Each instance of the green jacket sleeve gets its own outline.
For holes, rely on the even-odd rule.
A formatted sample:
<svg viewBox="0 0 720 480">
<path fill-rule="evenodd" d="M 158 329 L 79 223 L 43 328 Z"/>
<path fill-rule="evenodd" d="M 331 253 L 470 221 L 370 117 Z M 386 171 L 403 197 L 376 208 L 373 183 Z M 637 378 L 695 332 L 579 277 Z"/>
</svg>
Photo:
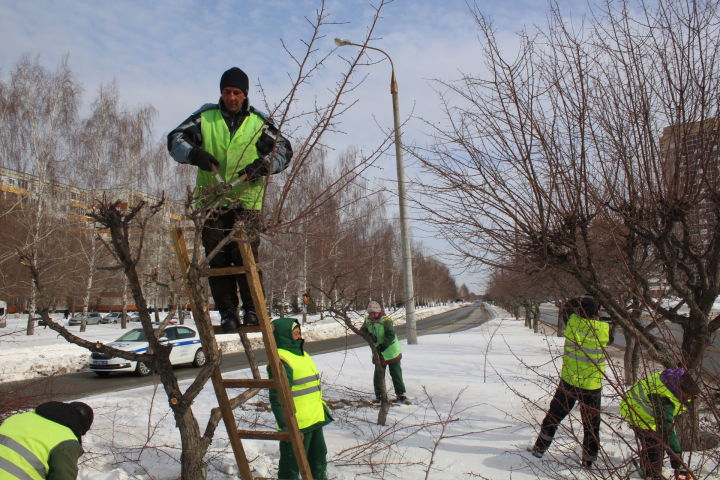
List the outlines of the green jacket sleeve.
<svg viewBox="0 0 720 480">
<path fill-rule="evenodd" d="M 79 442 L 75 440 L 69 440 L 61 443 L 51 450 L 48 461 L 49 466 L 47 480 L 76 480 L 78 473 L 78 459 L 83 454 L 83 450 Z"/>
<path fill-rule="evenodd" d="M 386 349 L 392 344 L 396 337 L 396 335 L 392 320 L 388 319 L 383 321 L 384 333 L 383 343 L 379 346 L 379 351 L 383 351 Z"/>
<path fill-rule="evenodd" d="M 279 399 L 279 392 L 275 389 L 269 389 L 269 398 L 272 410 L 279 428 L 281 430 L 285 430 L 286 428 L 285 414 Z M 291 367 L 286 363 L 281 361 L 281 363 L 285 369 L 289 384 L 292 385 L 293 377 L 293 372 Z M 267 370 L 269 378 L 273 378 L 270 367 L 268 365 Z"/>
<path fill-rule="evenodd" d="M 663 440 L 670 448 L 674 453 L 681 453 L 682 451 L 679 440 L 674 429 L 674 406 L 672 402 L 664 396 L 658 395 L 651 395 L 649 396 L 653 406 L 658 433 Z"/>
</svg>

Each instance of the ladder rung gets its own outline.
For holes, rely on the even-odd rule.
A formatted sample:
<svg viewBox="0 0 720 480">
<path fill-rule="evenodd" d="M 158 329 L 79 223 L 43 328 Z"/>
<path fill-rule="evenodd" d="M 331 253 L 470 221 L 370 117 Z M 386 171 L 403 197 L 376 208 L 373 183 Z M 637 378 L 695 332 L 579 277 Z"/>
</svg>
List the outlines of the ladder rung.
<svg viewBox="0 0 720 480">
<path fill-rule="evenodd" d="M 207 277 L 220 276 L 233 275 L 244 274 L 248 273 L 246 267 L 242 266 L 229 266 L 231 267 L 213 268 L 207 269 L 202 272 L 201 276 Z"/>
<path fill-rule="evenodd" d="M 224 331 L 220 325 L 213 325 L 213 330 L 216 335 L 220 334 L 239 333 L 247 333 L 262 332 L 260 325 L 246 326 L 240 326 L 237 330 L 233 330 L 228 332 Z"/>
<path fill-rule="evenodd" d="M 274 379 L 250 379 L 245 378 L 241 379 L 222 379 L 222 385 L 226 388 L 276 388 L 276 384 Z"/>
<path fill-rule="evenodd" d="M 292 438 L 290 432 L 284 431 L 265 431 L 243 430 L 238 429 L 237 432 L 239 438 L 243 439 L 270 440 L 281 440 L 291 442 Z"/>
</svg>

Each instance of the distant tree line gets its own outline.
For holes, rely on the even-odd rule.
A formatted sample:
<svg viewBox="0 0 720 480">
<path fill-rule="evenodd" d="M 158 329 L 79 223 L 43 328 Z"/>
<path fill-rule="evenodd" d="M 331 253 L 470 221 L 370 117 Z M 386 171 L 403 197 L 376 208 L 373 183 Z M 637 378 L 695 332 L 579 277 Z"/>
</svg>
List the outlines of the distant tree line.
<svg viewBox="0 0 720 480">
<path fill-rule="evenodd" d="M 75 79 L 65 59 L 53 72 L 28 56 L 23 56 L 0 84 L 0 167 L 17 173 L 20 185 L 0 191 L 0 296 L 12 306 L 31 315 L 41 306 L 87 312 L 115 298 L 114 306 L 128 307 L 126 282 L 116 268 L 103 231 L 88 216 L 97 198 L 113 197 L 131 206 L 142 200 L 167 195 L 163 213 L 136 235 L 136 247 L 144 249 L 141 261 L 151 304 L 158 308 L 168 307 L 170 285 L 176 284 L 179 277 L 169 241 L 168 228 L 181 224 L 186 187 L 194 183 L 195 167 L 177 165 L 167 154 L 164 140 L 158 142 L 152 134 L 153 106 L 145 105 L 134 108 L 123 107 L 115 84 L 103 85 L 98 90 L 85 117 L 80 115 L 82 85 Z M 266 241 L 261 244 L 267 301 L 272 304 L 298 306 L 298 298 L 307 293 L 313 298 L 313 308 L 322 308 L 330 296 L 354 289 L 359 309 L 372 297 L 391 307 L 402 303 L 399 232 L 385 208 L 388 196 L 356 171 L 368 161 L 351 150 L 331 160 L 320 147 L 308 152 L 306 144 L 296 149 L 307 158 L 298 179 L 294 179 L 292 188 L 282 188 L 291 172 L 276 176 L 268 189 Z M 422 245 L 413 245 L 415 287 L 418 305 L 455 300 L 461 295 L 449 270 L 441 261 L 424 254 Z M 37 298 L 37 292 L 18 256 L 19 250 L 41 267 L 44 298 Z M 283 218 L 293 218 L 290 224 L 272 216 L 284 208 Z M 182 294 L 176 291 L 175 302 L 183 302 Z M 469 297 L 468 288 L 460 287 L 465 297 Z"/>
</svg>

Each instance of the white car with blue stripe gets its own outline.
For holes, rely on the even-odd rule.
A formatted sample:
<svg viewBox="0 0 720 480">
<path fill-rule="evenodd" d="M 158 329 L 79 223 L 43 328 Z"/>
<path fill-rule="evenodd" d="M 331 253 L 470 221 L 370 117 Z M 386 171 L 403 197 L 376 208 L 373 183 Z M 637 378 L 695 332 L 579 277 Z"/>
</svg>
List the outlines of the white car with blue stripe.
<svg viewBox="0 0 720 480">
<path fill-rule="evenodd" d="M 170 360 L 173 365 L 190 364 L 199 368 L 206 364 L 206 360 L 197 330 L 191 327 L 183 325 L 165 327 L 160 338 L 162 343 L 169 343 L 173 345 L 170 355 Z M 148 375 L 153 372 L 150 367 L 144 363 L 111 356 L 100 352 L 91 352 L 89 360 L 89 368 L 99 376 L 106 376 L 113 372 L 133 372 L 140 377 Z M 121 350 L 137 353 L 146 353 L 149 344 L 142 328 L 137 328 L 127 332 L 108 346 Z"/>
</svg>

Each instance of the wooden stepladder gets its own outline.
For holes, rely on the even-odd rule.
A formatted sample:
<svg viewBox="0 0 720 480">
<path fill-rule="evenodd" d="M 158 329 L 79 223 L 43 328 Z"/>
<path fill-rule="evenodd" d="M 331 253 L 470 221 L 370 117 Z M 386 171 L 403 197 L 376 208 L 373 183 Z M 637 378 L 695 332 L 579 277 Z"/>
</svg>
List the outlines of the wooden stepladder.
<svg viewBox="0 0 720 480">
<path fill-rule="evenodd" d="M 258 269 L 252 250 L 242 229 L 235 238 L 241 254 L 244 266 L 240 267 L 210 268 L 200 274 L 204 276 L 246 275 L 259 322 L 259 326 L 242 326 L 236 331 L 240 336 L 247 356 L 250 361 L 254 378 L 230 379 L 223 378 L 219 364 L 213 372 L 211 378 L 222 416 L 241 476 L 243 480 L 254 480 L 241 439 L 276 440 L 291 442 L 302 480 L 313 480 L 303 445 L 303 437 L 297 423 L 294 406 L 286 373 L 279 357 L 267 309 Z M 269 431 L 240 429 L 236 423 L 228 390 L 237 388 L 254 389 L 273 388 L 278 391 L 286 422 L 286 431 Z M 176 228 L 173 232 L 173 241 L 179 263 L 183 273 L 192 311 L 195 319 L 206 318 L 194 300 L 188 280 L 189 276 L 190 262 L 182 228 Z M 273 379 L 261 379 L 246 333 L 261 332 L 264 346 Z M 209 325 L 204 328 L 197 327 L 202 332 L 212 329 L 215 334 L 224 333 L 220 326 Z M 251 394 L 245 401 L 255 395 Z M 203 345 L 206 350 L 209 346 Z"/>
</svg>

